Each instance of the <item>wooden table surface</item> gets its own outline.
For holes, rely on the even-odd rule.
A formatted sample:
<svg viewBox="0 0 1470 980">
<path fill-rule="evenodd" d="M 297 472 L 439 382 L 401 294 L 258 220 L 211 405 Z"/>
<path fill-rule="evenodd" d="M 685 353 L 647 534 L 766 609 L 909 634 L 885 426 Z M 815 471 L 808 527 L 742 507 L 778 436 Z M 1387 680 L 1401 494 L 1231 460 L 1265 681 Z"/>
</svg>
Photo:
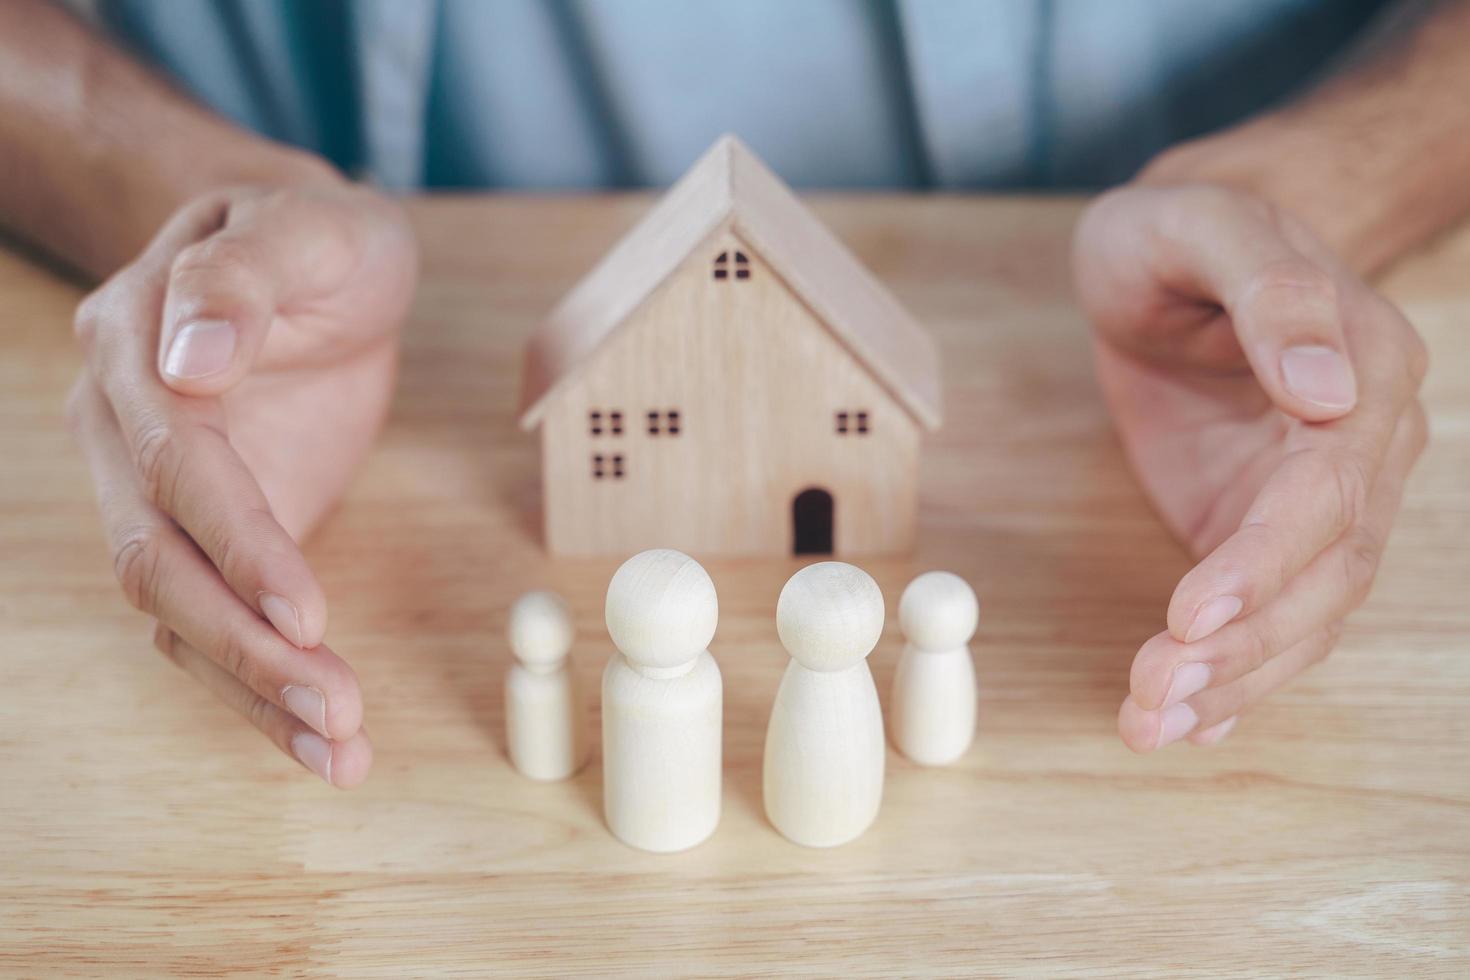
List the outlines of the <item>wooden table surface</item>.
<svg viewBox="0 0 1470 980">
<path fill-rule="evenodd" d="M 982 696 L 979 742 L 957 767 L 922 771 L 892 753 L 883 811 L 869 834 L 839 850 L 808 851 L 779 838 L 761 814 L 760 763 L 765 721 L 786 658 L 775 637 L 774 602 L 795 560 L 709 562 L 723 614 L 712 649 L 725 675 L 725 804 L 717 835 L 689 853 L 657 857 L 625 848 L 601 824 L 598 763 L 563 785 L 523 781 L 506 763 L 501 709 L 507 605 L 526 588 L 553 587 L 567 596 L 578 622 L 577 669 L 594 682 L 610 651 L 600 608 L 613 561 L 551 563 L 539 552 L 537 446 L 513 426 L 519 346 L 534 322 L 646 206 L 645 198 L 503 198 L 415 202 L 426 258 L 392 420 L 346 502 L 307 549 L 332 605 L 328 639 L 361 673 L 378 761 L 364 787 L 340 793 L 311 778 L 151 649 L 149 628 L 114 586 L 83 463 L 64 431 L 59 406 L 78 362 L 68 331 L 77 290 L 22 258 L 0 253 L 0 650 L 0 975 L 168 975 L 231 972 L 351 976 L 808 973 L 832 975 L 944 973 L 1461 975 L 1470 970 L 1470 233 L 1406 263 L 1385 284 L 1427 337 L 1436 361 L 1425 390 L 1435 436 L 1414 477 L 1375 591 L 1331 659 L 1245 718 L 1222 748 L 1131 756 L 1113 728 L 1135 647 L 1160 627 L 1170 589 L 1187 566 L 1132 482 L 1091 377 L 1085 327 L 1069 296 L 1065 257 L 1075 200 L 818 197 L 818 212 L 934 331 L 945 355 L 947 425 L 923 458 L 920 546 L 910 559 L 866 562 L 888 597 L 889 625 L 871 660 L 884 700 L 898 651 L 895 600 L 913 573 L 938 566 L 967 576 L 983 600 L 976 654 Z"/>
</svg>

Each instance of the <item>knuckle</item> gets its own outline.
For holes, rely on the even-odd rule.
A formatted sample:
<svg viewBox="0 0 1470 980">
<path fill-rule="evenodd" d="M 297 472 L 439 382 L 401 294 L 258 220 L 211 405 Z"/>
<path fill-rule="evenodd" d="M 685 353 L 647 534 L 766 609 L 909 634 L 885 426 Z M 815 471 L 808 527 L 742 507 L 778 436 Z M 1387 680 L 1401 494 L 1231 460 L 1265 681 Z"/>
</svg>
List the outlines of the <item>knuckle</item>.
<svg viewBox="0 0 1470 980">
<path fill-rule="evenodd" d="M 1382 550 L 1382 543 L 1374 533 L 1362 527 L 1352 529 L 1344 542 L 1343 565 L 1342 569 L 1344 590 L 1351 607 L 1356 608 L 1367 598 L 1376 575 Z"/>
<path fill-rule="evenodd" d="M 153 419 L 141 427 L 133 440 L 134 462 L 148 498 L 166 511 L 171 509 L 169 503 L 183 463 L 175 427 L 164 419 Z"/>
<path fill-rule="evenodd" d="M 246 715 L 250 723 L 257 729 L 266 730 L 272 716 L 272 705 L 265 699 L 254 694 L 249 699 Z"/>
<path fill-rule="evenodd" d="M 170 271 L 170 292 L 186 309 L 208 301 L 213 304 L 240 302 L 240 296 L 248 294 L 261 265 L 259 250 L 244 235 L 234 234 L 229 236 L 217 235 L 186 247 L 176 257 Z"/>
<path fill-rule="evenodd" d="M 103 293 L 106 286 L 89 294 L 78 305 L 73 317 L 73 334 L 83 348 L 90 350 L 99 331 L 104 303 Z"/>
<path fill-rule="evenodd" d="M 385 218 L 384 200 L 378 194 L 365 191 L 353 191 L 346 195 L 332 194 L 316 194 L 305 197 L 296 192 L 271 203 L 284 215 L 299 215 L 310 219 L 294 223 L 310 236 L 313 250 L 325 275 L 336 276 L 344 274 L 362 250 L 362 237 L 365 230 L 393 226 Z M 292 219 L 283 216 L 282 223 Z"/>
<path fill-rule="evenodd" d="M 1083 239 L 1089 239 L 1101 236 L 1113 220 L 1115 212 L 1126 209 L 1128 201 L 1139 193 L 1135 189 L 1127 187 L 1117 187 L 1098 194 L 1088 205 L 1079 221 L 1077 236 Z"/>
<path fill-rule="evenodd" d="M 146 612 L 153 612 L 157 609 L 160 587 L 162 549 L 159 530 L 152 527 L 141 526 L 125 530 L 113 552 L 114 573 L 126 596 L 134 607 Z"/>
<path fill-rule="evenodd" d="M 1212 590 L 1217 590 L 1226 582 L 1231 593 L 1241 599 L 1246 608 L 1255 608 L 1282 588 L 1296 571 L 1298 559 L 1290 549 L 1283 547 L 1284 536 L 1276 522 L 1257 515 L 1249 515 L 1233 534 L 1231 559 L 1211 568 Z"/>
<path fill-rule="evenodd" d="M 1288 209 L 1274 202 L 1252 195 L 1251 198 L 1254 202 L 1258 213 L 1266 224 L 1283 237 L 1289 237 L 1291 233 L 1299 231 L 1302 227 L 1300 220 Z"/>
<path fill-rule="evenodd" d="M 220 640 L 216 652 L 216 659 L 220 666 L 250 689 L 255 690 L 258 677 L 257 666 L 243 638 L 227 629 Z"/>
<path fill-rule="evenodd" d="M 1257 622 L 1244 632 L 1240 657 L 1241 664 L 1244 668 L 1241 673 L 1253 672 L 1263 666 L 1274 654 L 1278 646 L 1275 631 L 1264 622 Z"/>
<path fill-rule="evenodd" d="M 259 304 L 263 301 L 260 286 L 268 277 L 269 264 L 261 246 L 246 233 L 234 232 L 216 235 L 187 247 L 178 254 L 170 271 L 169 287 L 170 297 L 179 308 L 181 316 L 196 315 L 207 310 L 210 315 L 229 318 L 238 316 L 249 317 L 260 313 Z"/>
<path fill-rule="evenodd" d="M 1216 216 L 1227 219 L 1238 215 L 1244 207 L 1259 212 L 1263 202 L 1234 189 L 1218 183 L 1196 183 L 1188 187 L 1186 193 L 1179 198 L 1180 204 L 1189 210 Z"/>
<path fill-rule="evenodd" d="M 205 549 L 211 555 L 216 566 L 227 582 L 239 581 L 242 563 L 231 535 L 215 530 L 210 532 L 211 546 Z"/>
<path fill-rule="evenodd" d="M 222 272 L 249 265 L 255 258 L 254 249 L 240 236 L 215 235 L 189 245 L 180 250 L 171 267 L 171 277 L 175 279 L 193 274 Z"/>
<path fill-rule="evenodd" d="M 1338 450 L 1324 450 L 1323 460 L 1332 494 L 1332 502 L 1336 509 L 1336 526 L 1343 527 L 1358 523 L 1365 511 L 1372 483 L 1369 466 L 1357 452 Z"/>
<path fill-rule="evenodd" d="M 226 581 L 255 583 L 261 576 L 260 566 L 274 555 L 269 546 L 262 543 L 269 540 L 265 530 L 267 522 L 274 523 L 274 519 L 268 511 L 258 508 L 248 508 L 238 514 L 222 515 L 218 522 L 208 530 L 209 551 Z"/>
<path fill-rule="evenodd" d="M 1255 199 L 1230 188 L 1214 183 L 1193 183 L 1176 187 L 1159 199 L 1158 229 L 1166 240 L 1184 242 L 1196 237 L 1201 224 L 1234 226 L 1243 213 L 1257 213 Z"/>
<path fill-rule="evenodd" d="M 1335 309 L 1337 302 L 1337 284 L 1326 271 L 1305 259 L 1297 258 L 1284 258 L 1272 261 L 1258 269 L 1247 282 L 1244 292 L 1243 305 L 1270 310 L 1273 316 L 1284 317 L 1327 313 Z"/>
</svg>

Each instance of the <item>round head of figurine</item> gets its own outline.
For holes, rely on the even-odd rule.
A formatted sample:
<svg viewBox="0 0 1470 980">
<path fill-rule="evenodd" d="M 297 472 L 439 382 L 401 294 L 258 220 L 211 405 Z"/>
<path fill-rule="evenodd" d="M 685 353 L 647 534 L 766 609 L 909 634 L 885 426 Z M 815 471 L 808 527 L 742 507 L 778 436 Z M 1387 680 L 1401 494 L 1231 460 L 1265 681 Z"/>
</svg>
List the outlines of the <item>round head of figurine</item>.
<svg viewBox="0 0 1470 980">
<path fill-rule="evenodd" d="M 966 581 L 951 572 L 931 571 L 918 576 L 907 587 L 902 595 L 899 606 L 900 628 L 907 641 L 919 649 L 932 650 L 947 650 L 965 646 L 974 635 L 978 624 L 979 606 L 975 593 Z"/>
<path fill-rule="evenodd" d="M 686 554 L 666 548 L 641 552 L 624 563 L 613 576 L 608 588 L 605 610 L 606 626 L 615 645 L 635 665 L 652 668 L 673 668 L 692 661 L 707 648 L 714 635 L 718 618 L 718 602 L 714 585 L 704 568 Z"/>
<path fill-rule="evenodd" d="M 799 664 L 813 671 L 838 671 L 857 665 L 870 653 L 880 638 L 885 616 L 884 601 L 878 585 L 867 573 L 852 565 L 839 562 L 822 562 L 804 567 L 790 578 L 780 593 L 777 606 L 777 629 L 782 644 Z"/>
<path fill-rule="evenodd" d="M 560 597 L 549 591 L 533 591 L 520 597 L 511 608 L 508 627 L 508 636 L 511 649 L 517 660 L 530 667 L 553 667 L 566 658 L 572 645 L 574 630 L 568 608 Z"/>
</svg>

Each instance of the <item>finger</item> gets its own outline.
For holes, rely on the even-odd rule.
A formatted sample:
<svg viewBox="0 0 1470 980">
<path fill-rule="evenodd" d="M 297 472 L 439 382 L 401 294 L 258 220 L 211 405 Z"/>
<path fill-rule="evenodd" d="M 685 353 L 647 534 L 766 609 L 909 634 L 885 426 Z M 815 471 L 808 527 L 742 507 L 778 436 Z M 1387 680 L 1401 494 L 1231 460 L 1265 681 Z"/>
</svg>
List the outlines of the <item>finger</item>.
<svg viewBox="0 0 1470 980">
<path fill-rule="evenodd" d="M 1151 710 L 1140 707 L 1131 695 L 1124 700 L 1119 712 L 1118 729 L 1124 743 L 1133 751 L 1143 753 L 1155 751 L 1198 732 L 1202 738 L 1210 735 L 1216 742 L 1230 731 L 1227 727 L 1222 734 L 1218 729 L 1305 669 L 1323 659 L 1337 640 L 1341 626 L 1335 626 L 1317 632 L 1243 678 L 1159 710 Z"/>
<path fill-rule="evenodd" d="M 144 498 L 116 426 L 96 389 L 85 380 L 73 398 L 74 426 L 91 467 L 117 576 L 132 604 L 159 619 L 193 647 L 201 651 L 262 698 L 291 713 L 329 738 L 347 739 L 362 726 L 361 688 L 351 667 L 323 644 L 306 653 L 292 646 L 233 595 L 218 574 L 187 536 Z"/>
<path fill-rule="evenodd" d="M 217 395 L 233 387 L 247 375 L 277 317 L 299 304 L 338 288 L 351 272 L 359 250 L 353 244 L 349 213 L 332 199 L 281 195 L 235 202 L 228 210 L 221 229 L 180 250 L 169 269 L 156 367 L 166 386 L 184 395 Z"/>
<path fill-rule="evenodd" d="M 1325 659 L 1339 640 L 1342 630 L 1342 622 L 1334 622 L 1283 652 L 1258 669 L 1231 682 L 1205 691 L 1176 707 L 1187 707 L 1198 719 L 1196 731 L 1206 732 L 1247 711 L 1268 695 L 1279 689 L 1302 672 Z"/>
<path fill-rule="evenodd" d="M 1209 747 L 1220 743 L 1232 732 L 1238 721 L 1238 716 L 1231 716 L 1227 720 L 1207 729 L 1197 730 L 1188 736 L 1188 740 L 1191 744 L 1201 747 Z"/>
<path fill-rule="evenodd" d="M 1253 614 L 1234 621 L 1209 636 L 1185 645 L 1165 631 L 1145 642 L 1135 659 L 1130 679 L 1131 697 L 1145 709 L 1165 708 L 1207 688 L 1231 682 L 1251 672 L 1329 622 L 1340 620 L 1366 598 L 1402 496 L 1407 475 L 1424 446 L 1427 430 L 1422 409 L 1416 402 L 1405 414 L 1384 467 L 1374 487 L 1363 521 L 1315 558 L 1275 599 Z"/>
<path fill-rule="evenodd" d="M 1241 347 L 1263 389 L 1282 412 L 1307 421 L 1324 421 L 1344 416 L 1357 402 L 1358 384 L 1343 327 L 1336 273 L 1292 246 L 1281 226 L 1282 217 L 1259 200 L 1219 187 L 1196 185 L 1159 191 L 1160 275 L 1173 289 L 1225 307 Z"/>
<path fill-rule="evenodd" d="M 89 329 L 92 370 L 107 397 L 149 501 L 180 524 L 210 558 L 239 597 L 266 618 L 291 642 L 306 649 L 319 644 L 326 630 L 326 599 L 297 544 L 273 516 L 272 508 L 251 473 L 225 436 L 223 407 L 215 400 L 184 398 L 165 389 L 154 374 L 153 328 L 158 316 L 161 275 L 157 262 L 145 263 L 111 283 L 77 315 L 97 322 Z"/>
<path fill-rule="evenodd" d="M 342 741 L 329 741 L 293 716 L 246 687 L 206 656 L 180 639 L 166 627 L 158 626 L 154 643 L 165 655 L 264 733 L 278 748 L 329 784 L 339 788 L 353 788 L 365 780 L 372 762 L 372 747 L 364 728 Z"/>
<path fill-rule="evenodd" d="M 1171 634 L 1184 643 L 1202 639 L 1232 620 L 1264 606 L 1312 559 L 1362 518 L 1375 477 L 1389 454 L 1401 422 L 1408 414 L 1423 371 L 1411 363 L 1416 336 L 1392 305 L 1364 298 L 1367 337 L 1360 341 L 1366 381 L 1357 411 L 1328 427 L 1307 429 L 1295 437 L 1298 448 L 1288 454 L 1263 487 L 1236 530 L 1182 579 L 1170 601 L 1167 620 Z M 1418 452 L 1400 460 L 1406 470 Z M 1422 415 L 1411 423 L 1422 429 Z"/>
</svg>

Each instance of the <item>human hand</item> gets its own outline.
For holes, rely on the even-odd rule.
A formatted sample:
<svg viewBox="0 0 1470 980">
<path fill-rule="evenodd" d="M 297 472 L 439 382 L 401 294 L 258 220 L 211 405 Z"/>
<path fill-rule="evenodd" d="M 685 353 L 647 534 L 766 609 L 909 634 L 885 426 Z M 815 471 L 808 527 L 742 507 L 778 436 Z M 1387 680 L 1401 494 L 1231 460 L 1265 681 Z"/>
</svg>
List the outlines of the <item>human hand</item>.
<svg viewBox="0 0 1470 980">
<path fill-rule="evenodd" d="M 1428 427 L 1416 394 L 1428 364 L 1424 344 L 1400 312 L 1357 278 L 1293 216 L 1243 192 L 1199 184 L 1164 187 L 1130 186 L 1101 196 L 1083 216 L 1074 239 L 1074 272 L 1081 302 L 1094 325 L 1097 373 L 1129 458 L 1161 517 L 1199 561 L 1172 593 L 1165 630 L 1144 643 L 1132 665 L 1129 695 L 1119 712 L 1119 734 L 1134 751 L 1148 752 L 1182 738 L 1211 745 L 1229 733 L 1239 714 L 1331 651 L 1344 617 L 1367 597 L 1406 479 L 1426 440 Z"/>
<path fill-rule="evenodd" d="M 158 648 L 261 729 L 278 747 L 336 787 L 351 787 L 365 779 L 371 760 L 359 684 L 349 664 L 322 643 L 327 617 L 326 599 L 296 543 L 338 500 L 382 424 L 393 388 L 399 331 L 416 279 L 416 245 L 399 207 L 370 191 L 338 183 L 288 189 L 240 188 L 209 193 L 180 209 L 141 255 L 82 302 L 75 325 L 88 360 L 68 402 L 68 419 L 88 458 L 119 580 L 132 604 L 160 621 L 154 638 Z"/>
</svg>

